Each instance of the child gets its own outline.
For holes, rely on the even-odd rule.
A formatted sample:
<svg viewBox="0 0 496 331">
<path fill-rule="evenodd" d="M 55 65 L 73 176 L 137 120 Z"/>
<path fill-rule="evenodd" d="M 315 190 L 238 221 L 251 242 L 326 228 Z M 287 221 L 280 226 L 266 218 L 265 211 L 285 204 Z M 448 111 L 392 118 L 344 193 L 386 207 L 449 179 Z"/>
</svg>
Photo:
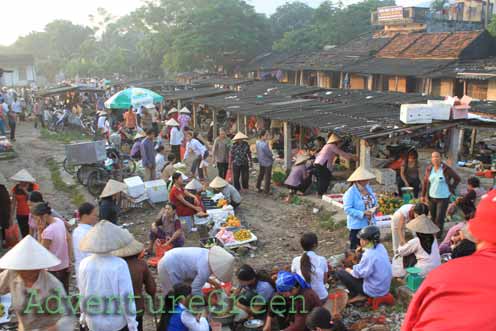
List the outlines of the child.
<svg viewBox="0 0 496 331">
<path fill-rule="evenodd" d="M 477 197 L 476 189 L 480 187 L 480 180 L 476 177 L 469 177 L 467 180 L 467 193 L 462 197 L 457 198 L 455 202 L 456 206 L 460 208 L 464 214 L 466 221 L 470 220 L 473 216 L 475 212 L 476 207 L 475 206 L 475 201 Z"/>
</svg>

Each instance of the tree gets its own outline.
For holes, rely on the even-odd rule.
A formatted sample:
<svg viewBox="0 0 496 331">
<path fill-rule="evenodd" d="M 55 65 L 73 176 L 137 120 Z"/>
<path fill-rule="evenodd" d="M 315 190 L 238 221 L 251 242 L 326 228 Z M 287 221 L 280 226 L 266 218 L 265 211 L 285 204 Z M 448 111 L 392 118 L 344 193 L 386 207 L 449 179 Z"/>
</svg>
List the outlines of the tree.
<svg viewBox="0 0 496 331">
<path fill-rule="evenodd" d="M 488 32 L 493 36 L 496 37 L 496 15 L 493 15 L 491 19 L 487 28 Z"/>
<path fill-rule="evenodd" d="M 311 7 L 304 3 L 296 1 L 297 2 L 289 2 L 277 8 L 276 12 L 270 17 L 270 21 L 273 37 L 277 40 L 282 38 L 285 33 L 299 30 L 307 28 L 313 23 L 314 14 L 315 10 Z"/>
</svg>

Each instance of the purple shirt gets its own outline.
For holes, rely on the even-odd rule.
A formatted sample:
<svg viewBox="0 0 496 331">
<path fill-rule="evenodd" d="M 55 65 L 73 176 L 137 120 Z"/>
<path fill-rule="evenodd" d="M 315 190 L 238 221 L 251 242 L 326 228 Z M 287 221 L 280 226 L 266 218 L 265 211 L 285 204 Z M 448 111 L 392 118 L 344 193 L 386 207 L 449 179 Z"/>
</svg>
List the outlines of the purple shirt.
<svg viewBox="0 0 496 331">
<path fill-rule="evenodd" d="M 185 127 L 189 126 L 189 121 L 190 123 L 191 118 L 190 116 L 185 114 L 180 114 L 178 120 L 179 120 L 180 128 L 182 131 Z"/>
<path fill-rule="evenodd" d="M 155 159 L 156 153 L 154 147 L 154 142 L 148 138 L 145 138 L 142 142 L 140 146 L 140 151 L 142 160 L 142 164 L 144 168 L 154 167 L 155 165 Z"/>
<path fill-rule="evenodd" d="M 307 166 L 303 163 L 304 164 L 297 165 L 292 168 L 290 173 L 286 180 L 285 180 L 284 184 L 289 186 L 296 187 L 300 186 L 308 175 L 306 167 Z"/>
<path fill-rule="evenodd" d="M 451 237 L 455 235 L 456 233 L 462 229 L 465 224 L 465 222 L 461 222 L 457 224 L 450 228 L 446 236 L 439 246 L 440 254 L 450 253 L 451 251 Z"/>
<path fill-rule="evenodd" d="M 318 164 L 324 166 L 327 164 L 327 168 L 331 169 L 336 155 L 338 155 L 348 160 L 352 158 L 352 154 L 347 153 L 341 150 L 337 145 L 333 144 L 326 144 L 318 154 L 314 163 L 314 164 Z"/>
</svg>

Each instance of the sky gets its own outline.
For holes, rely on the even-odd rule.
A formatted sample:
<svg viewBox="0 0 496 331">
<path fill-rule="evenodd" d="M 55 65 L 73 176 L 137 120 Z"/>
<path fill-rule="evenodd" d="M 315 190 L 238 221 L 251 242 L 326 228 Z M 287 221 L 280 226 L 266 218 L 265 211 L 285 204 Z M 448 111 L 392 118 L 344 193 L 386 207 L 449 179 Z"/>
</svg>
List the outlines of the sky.
<svg viewBox="0 0 496 331">
<path fill-rule="evenodd" d="M 56 19 L 66 19 L 78 24 L 88 25 L 90 23 L 88 16 L 95 13 L 98 7 L 102 7 L 106 9 L 116 16 L 121 16 L 128 13 L 142 4 L 142 0 L 4 0 L 2 3 L 2 12 L 7 15 L 2 15 L 0 22 L 0 45 L 10 45 L 20 36 L 25 35 L 32 31 L 42 31 L 46 24 Z M 277 7 L 289 1 L 287 0 L 247 0 L 247 2 L 252 4 L 258 12 L 262 12 L 269 15 L 276 11 Z M 316 7 L 325 0 L 299 0 L 313 7 Z M 399 0 L 396 2 L 407 2 L 411 3 L 422 1 L 420 0 Z M 344 0 L 345 5 L 359 0 Z"/>
</svg>

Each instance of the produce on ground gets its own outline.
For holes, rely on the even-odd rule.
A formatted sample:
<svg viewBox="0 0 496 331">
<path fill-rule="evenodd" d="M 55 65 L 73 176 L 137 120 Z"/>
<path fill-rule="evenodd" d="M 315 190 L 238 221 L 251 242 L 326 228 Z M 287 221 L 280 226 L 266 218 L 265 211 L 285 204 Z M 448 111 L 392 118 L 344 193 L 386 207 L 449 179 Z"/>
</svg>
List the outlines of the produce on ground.
<svg viewBox="0 0 496 331">
<path fill-rule="evenodd" d="M 229 215 L 226 220 L 226 223 L 223 224 L 223 226 L 228 227 L 240 227 L 241 225 L 241 223 L 239 219 L 234 215 Z"/>
<path fill-rule="evenodd" d="M 221 208 L 228 205 L 228 201 L 225 199 L 219 199 L 219 201 L 217 203 L 217 207 Z"/>
<path fill-rule="evenodd" d="M 388 196 L 381 196 L 378 201 L 379 207 L 379 211 L 384 215 L 392 215 L 398 208 L 402 206 L 404 202 L 401 198 Z"/>
<path fill-rule="evenodd" d="M 248 240 L 252 238 L 252 235 L 250 231 L 245 229 L 241 229 L 243 230 L 236 231 L 234 234 L 234 239 L 237 241 L 244 241 Z"/>
</svg>

